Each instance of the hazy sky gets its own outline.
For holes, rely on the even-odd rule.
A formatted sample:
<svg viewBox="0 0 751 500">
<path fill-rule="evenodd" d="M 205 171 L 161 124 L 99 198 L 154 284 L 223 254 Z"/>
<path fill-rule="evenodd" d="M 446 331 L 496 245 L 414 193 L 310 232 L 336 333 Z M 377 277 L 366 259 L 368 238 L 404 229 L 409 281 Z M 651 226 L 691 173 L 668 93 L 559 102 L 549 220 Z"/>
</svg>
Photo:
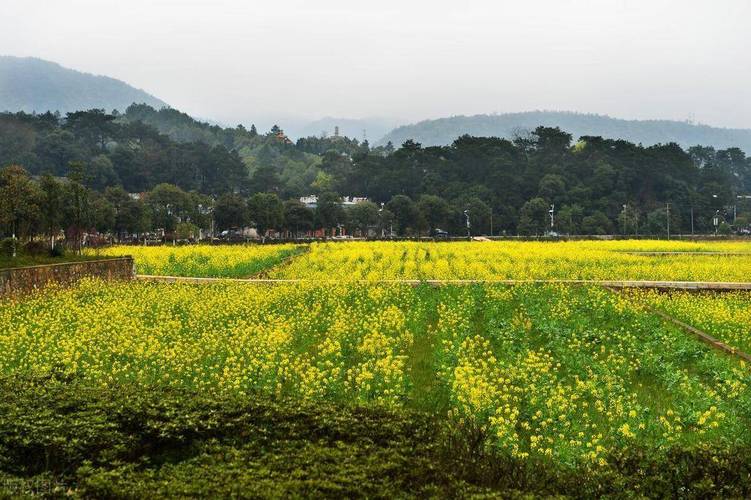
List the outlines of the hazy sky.
<svg viewBox="0 0 751 500">
<path fill-rule="evenodd" d="M 505 1 L 381 0 L 364 3 L 353 0 L 211 0 L 0 0 L 0 53 L 49 59 L 78 70 L 112 76 L 144 89 L 192 115 L 233 124 L 297 118 L 384 116 L 409 121 L 450 115 L 547 109 L 593 112 L 628 118 L 689 118 L 716 126 L 751 127 L 751 0 L 523 0 Z"/>
</svg>

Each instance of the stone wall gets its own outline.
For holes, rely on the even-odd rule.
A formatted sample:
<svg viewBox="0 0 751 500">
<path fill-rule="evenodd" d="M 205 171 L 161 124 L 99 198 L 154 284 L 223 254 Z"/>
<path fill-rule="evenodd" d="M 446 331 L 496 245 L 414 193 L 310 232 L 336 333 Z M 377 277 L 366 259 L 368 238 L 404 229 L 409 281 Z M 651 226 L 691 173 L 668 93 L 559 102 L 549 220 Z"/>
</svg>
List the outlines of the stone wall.
<svg viewBox="0 0 751 500">
<path fill-rule="evenodd" d="M 67 286 L 73 284 L 82 278 L 93 277 L 109 280 L 129 280 L 135 278 L 135 270 L 133 257 L 116 258 L 75 262 L 4 269 L 0 269 L 0 295 L 27 292 L 42 288 L 51 283 Z"/>
</svg>

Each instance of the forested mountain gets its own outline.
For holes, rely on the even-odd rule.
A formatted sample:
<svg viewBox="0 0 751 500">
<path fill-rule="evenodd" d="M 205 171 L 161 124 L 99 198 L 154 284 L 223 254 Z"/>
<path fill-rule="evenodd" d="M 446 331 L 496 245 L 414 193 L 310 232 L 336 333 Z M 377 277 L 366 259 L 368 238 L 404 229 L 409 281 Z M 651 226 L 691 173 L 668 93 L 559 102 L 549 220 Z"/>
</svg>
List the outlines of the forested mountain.
<svg viewBox="0 0 751 500">
<path fill-rule="evenodd" d="M 530 112 L 450 117 L 425 121 L 396 128 L 382 138 L 378 144 L 401 144 L 410 139 L 427 146 L 449 145 L 458 137 L 465 134 L 481 137 L 500 137 L 511 139 L 516 135 L 534 130 L 537 126 L 558 127 L 570 133 L 576 138 L 583 136 L 599 136 L 611 139 L 619 139 L 647 146 L 658 144 L 675 143 L 685 148 L 697 145 L 711 146 L 720 149 L 737 147 L 751 154 L 751 129 L 729 129 L 669 120 L 624 120 L 601 115 L 566 112 L 534 111 Z"/>
<path fill-rule="evenodd" d="M 119 80 L 104 76 L 98 76 L 65 68 L 56 63 L 50 62 L 35 58 L 23 58 L 7 56 L 0 56 L 0 111 L 19 111 L 43 113 L 49 111 L 62 113 L 97 108 L 123 111 L 132 103 L 145 103 L 158 108 L 166 106 L 164 102 L 142 90 L 133 87 Z"/>
<path fill-rule="evenodd" d="M 91 186 L 97 188 L 113 185 L 121 185 L 130 192 L 145 191 L 160 183 L 174 184 L 186 190 L 194 190 L 208 194 L 232 191 L 274 191 L 283 196 L 301 196 L 309 193 L 322 171 L 319 167 L 324 153 L 356 155 L 362 147 L 357 141 L 342 137 L 300 139 L 297 144 L 288 139 L 278 126 L 260 134 L 254 127 L 223 128 L 197 121 L 186 114 L 170 108 L 155 109 L 145 104 L 132 104 L 124 113 L 110 114 L 97 109 L 70 113 L 64 117 L 54 114 L 0 113 L 0 167 L 12 164 L 21 165 L 32 174 L 50 173 L 56 176 L 66 176 L 71 163 L 82 162 L 86 164 Z M 324 175 L 321 182 L 328 182 Z"/>
</svg>

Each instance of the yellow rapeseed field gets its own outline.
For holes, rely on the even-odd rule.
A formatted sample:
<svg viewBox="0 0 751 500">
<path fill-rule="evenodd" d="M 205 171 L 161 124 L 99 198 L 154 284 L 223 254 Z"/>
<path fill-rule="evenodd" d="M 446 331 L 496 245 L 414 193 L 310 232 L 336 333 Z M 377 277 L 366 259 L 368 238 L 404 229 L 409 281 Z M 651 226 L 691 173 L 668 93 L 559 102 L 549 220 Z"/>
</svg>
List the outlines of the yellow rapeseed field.
<svg viewBox="0 0 751 500">
<path fill-rule="evenodd" d="M 687 292 L 660 293 L 653 291 L 632 291 L 631 295 L 635 301 L 642 302 L 667 313 L 702 330 L 732 347 L 739 349 L 747 353 L 751 353 L 751 292 L 731 292 L 698 294 Z"/>
<path fill-rule="evenodd" d="M 0 374 L 7 375 L 62 373 L 98 386 L 125 384 L 180 387 L 208 393 L 248 396 L 260 391 L 268 395 L 424 410 L 458 422 L 472 422 L 487 432 L 487 445 L 522 459 L 533 456 L 566 464 L 604 465 L 616 454 L 636 445 L 660 451 L 675 446 L 742 444 L 751 441 L 747 429 L 751 400 L 751 372 L 741 363 L 716 352 L 636 306 L 627 295 L 615 295 L 599 288 L 531 285 L 518 286 L 482 285 L 440 287 L 350 283 L 330 284 L 302 283 L 274 285 L 230 283 L 199 285 L 135 282 L 115 283 L 87 280 L 70 289 L 51 289 L 22 298 L 7 298 L 0 300 Z"/>
<path fill-rule="evenodd" d="M 310 251 L 294 260 L 292 264 L 269 273 L 271 277 L 319 280 L 464 279 L 496 280 L 501 279 L 577 279 L 632 280 L 729 281 L 742 282 L 751 280 L 751 244 L 746 242 L 693 242 L 628 240 L 623 241 L 521 242 L 462 242 L 442 243 L 420 242 L 383 242 L 315 243 L 310 246 Z M 681 252 L 667 255 L 655 252 Z M 719 252 L 711 255 L 703 252 Z"/>
<path fill-rule="evenodd" d="M 138 274 L 170 276 L 246 278 L 278 264 L 283 260 L 304 250 L 303 246 L 290 244 L 276 245 L 228 245 L 218 246 L 202 245 L 180 246 L 114 246 L 89 252 L 105 256 L 130 255 L 134 257 Z"/>
</svg>

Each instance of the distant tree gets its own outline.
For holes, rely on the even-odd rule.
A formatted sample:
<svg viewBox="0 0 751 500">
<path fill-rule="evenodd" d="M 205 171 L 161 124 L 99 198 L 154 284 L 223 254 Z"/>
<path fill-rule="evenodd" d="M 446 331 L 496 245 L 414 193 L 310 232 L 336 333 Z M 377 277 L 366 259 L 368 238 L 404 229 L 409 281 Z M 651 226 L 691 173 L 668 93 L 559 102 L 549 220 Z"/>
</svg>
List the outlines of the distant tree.
<svg viewBox="0 0 751 500">
<path fill-rule="evenodd" d="M 258 134 L 256 126 L 253 124 L 251 124 L 251 127 L 249 133 L 250 137 L 256 137 Z"/>
<path fill-rule="evenodd" d="M 189 222 L 180 222 L 176 227 L 175 234 L 177 238 L 183 240 L 196 239 L 199 234 L 199 229 L 196 225 Z"/>
<path fill-rule="evenodd" d="M 177 223 L 182 221 L 191 210 L 191 200 L 189 194 L 173 184 L 162 183 L 154 187 L 148 194 L 146 198 L 146 203 L 150 208 L 152 212 L 152 221 L 156 228 L 160 228 L 165 230 L 165 232 L 171 232 L 175 230 Z"/>
<path fill-rule="evenodd" d="M 55 129 L 38 138 L 34 150 L 35 155 L 38 159 L 40 167 L 39 171 L 49 171 L 58 176 L 66 176 L 69 163 L 76 160 L 86 157 L 87 153 L 81 147 L 73 133 L 67 130 Z"/>
<path fill-rule="evenodd" d="M 548 216 L 549 204 L 543 199 L 538 197 L 527 201 L 522 207 L 520 212 L 519 233 L 526 235 L 540 235 L 544 233 L 549 226 L 548 221 Z"/>
<path fill-rule="evenodd" d="M 62 184 L 50 175 L 47 174 L 42 176 L 39 182 L 39 187 L 41 191 L 40 207 L 41 223 L 41 228 L 43 232 L 50 240 L 50 248 L 54 249 L 57 235 L 62 228 L 63 214 L 64 190 Z"/>
<path fill-rule="evenodd" d="M 490 221 L 491 209 L 487 204 L 477 197 L 469 197 L 462 202 L 456 205 L 458 210 L 463 214 L 463 210 L 468 210 L 468 214 L 470 219 L 470 231 L 472 235 L 489 234 L 490 228 Z M 462 224 L 464 225 L 466 222 L 462 216 Z"/>
<path fill-rule="evenodd" d="M 119 187 L 108 187 L 103 194 L 112 206 L 114 211 L 114 232 L 118 240 L 126 233 L 134 234 L 145 232 L 149 229 L 151 221 L 145 206 L 143 202 L 132 198 L 123 188 Z"/>
<path fill-rule="evenodd" d="M 68 183 L 66 184 L 67 198 L 65 206 L 66 211 L 65 218 L 67 222 L 66 237 L 72 241 L 74 248 L 77 253 L 81 253 L 84 237 L 87 230 L 91 228 L 94 222 L 93 218 L 90 193 L 84 184 L 85 174 L 85 165 L 81 162 L 72 162 L 69 166 Z"/>
<path fill-rule="evenodd" d="M 115 174 L 122 184 L 123 188 L 130 192 L 138 193 L 146 191 L 152 186 L 153 178 L 144 155 L 144 151 L 140 149 L 136 149 L 120 145 L 116 147 L 112 153 L 108 156 L 112 163 Z"/>
<path fill-rule="evenodd" d="M 597 211 L 592 214 L 584 217 L 582 220 L 582 231 L 586 234 L 597 235 L 612 234 L 612 223 L 605 213 Z"/>
<path fill-rule="evenodd" d="M 317 193 L 322 193 L 329 192 L 333 189 L 334 183 L 334 178 L 329 174 L 323 171 L 318 171 L 314 180 L 311 184 L 311 188 Z"/>
<path fill-rule="evenodd" d="M 216 228 L 220 231 L 235 228 L 241 228 L 247 225 L 248 219 L 248 206 L 245 200 L 241 195 L 233 193 L 227 193 L 218 198 L 214 206 L 214 217 Z"/>
<path fill-rule="evenodd" d="M 566 190 L 565 181 L 562 176 L 555 174 L 547 174 L 539 181 L 538 193 L 540 197 L 551 203 L 561 203 Z"/>
<path fill-rule="evenodd" d="M 304 231 L 312 229 L 314 222 L 314 212 L 297 199 L 291 199 L 284 202 L 284 214 L 285 228 L 294 234 L 295 238 L 299 237 L 300 231 Z"/>
<path fill-rule="evenodd" d="M 348 221 L 352 227 L 360 231 L 361 235 L 364 237 L 368 237 L 368 229 L 371 227 L 377 226 L 379 221 L 379 206 L 368 200 L 357 203 L 349 209 L 349 219 Z"/>
<path fill-rule="evenodd" d="M 323 229 L 328 233 L 339 225 L 345 222 L 345 214 L 341 204 L 341 199 L 339 195 L 333 192 L 325 192 L 318 197 L 316 212 L 316 221 L 319 227 Z"/>
<path fill-rule="evenodd" d="M 65 127 L 73 132 L 83 139 L 89 147 L 104 152 L 108 141 L 114 134 L 116 129 L 114 122 L 115 116 L 106 113 L 103 109 L 94 109 L 86 111 L 79 111 L 67 113 L 65 123 Z"/>
<path fill-rule="evenodd" d="M 0 224 L 13 239 L 12 256 L 16 257 L 16 238 L 22 238 L 30 234 L 31 230 L 38 222 L 41 215 L 40 206 L 43 196 L 39 188 L 29 177 L 26 171 L 21 166 L 11 165 L 0 170 Z"/>
<path fill-rule="evenodd" d="M 559 155 L 567 151 L 571 144 L 572 138 L 571 134 L 563 131 L 557 127 L 545 127 L 541 126 L 536 128 L 532 134 L 535 141 L 535 148 L 537 152 L 547 155 Z"/>
<path fill-rule="evenodd" d="M 97 155 L 91 159 L 86 170 L 85 177 L 85 183 L 89 188 L 102 191 L 107 187 L 117 185 L 119 181 L 112 162 L 106 155 Z"/>
<path fill-rule="evenodd" d="M 394 220 L 396 223 L 398 235 L 405 235 L 410 227 L 416 224 L 419 214 L 417 207 L 410 197 L 403 195 L 396 195 L 386 204 L 386 208 L 394 215 Z"/>
<path fill-rule="evenodd" d="M 109 232 L 114 230 L 116 218 L 114 206 L 110 203 L 106 197 L 95 191 L 90 192 L 91 199 L 90 204 L 91 210 L 92 226 L 99 232 Z"/>
<path fill-rule="evenodd" d="M 614 167 L 600 160 L 595 166 L 592 177 L 589 179 L 588 184 L 593 193 L 597 196 L 607 196 L 611 194 L 615 187 L 618 175 L 618 173 Z"/>
<path fill-rule="evenodd" d="M 350 192 L 350 181 L 354 171 L 352 160 L 349 156 L 330 149 L 322 155 L 322 161 L 320 165 L 320 169 L 324 174 L 328 175 L 331 180 L 328 187 L 336 191 L 343 192 Z"/>
<path fill-rule="evenodd" d="M 209 196 L 193 191 L 188 193 L 189 201 L 189 208 L 184 218 L 184 222 L 189 222 L 195 225 L 198 229 L 209 230 L 212 226 L 212 213 L 214 205 L 214 200 Z"/>
<path fill-rule="evenodd" d="M 252 191 L 257 193 L 262 192 L 276 192 L 280 189 L 281 182 L 275 168 L 271 165 L 261 165 L 252 175 L 250 183 Z"/>
<path fill-rule="evenodd" d="M 668 212 L 666 207 L 661 207 L 648 212 L 646 220 L 646 228 L 648 233 L 654 235 L 666 235 L 668 228 Z M 670 229 L 672 234 L 676 234 L 680 232 L 680 217 L 677 210 L 670 210 Z"/>
<path fill-rule="evenodd" d="M 640 214 L 636 208 L 625 203 L 617 218 L 619 232 L 624 235 L 631 234 L 638 234 Z"/>
<path fill-rule="evenodd" d="M 564 205 L 557 213 L 555 222 L 557 227 L 560 232 L 570 235 L 575 234 L 580 234 L 582 225 L 582 220 L 584 216 L 584 208 L 577 204 L 573 204 L 569 205 Z"/>
<path fill-rule="evenodd" d="M 449 216 L 450 210 L 449 204 L 441 197 L 433 195 L 422 195 L 418 201 L 417 206 L 419 217 L 427 226 L 428 231 L 431 235 L 437 227 L 444 226 Z"/>
<path fill-rule="evenodd" d="M 212 194 L 217 195 L 229 192 L 233 192 L 247 189 L 248 179 L 248 172 L 242 160 L 236 151 L 230 151 L 223 146 L 216 146 L 209 151 L 208 160 L 206 163 L 202 163 L 201 174 L 203 181 L 201 187 L 201 191 L 206 194 Z"/>
<path fill-rule="evenodd" d="M 256 228 L 260 236 L 265 240 L 266 234 L 269 229 L 278 229 L 284 224 L 284 207 L 282 202 L 275 193 L 256 193 L 248 201 L 249 216 L 251 221 L 255 223 Z"/>
<path fill-rule="evenodd" d="M 391 211 L 386 208 L 382 208 L 379 212 L 379 229 L 383 235 L 392 236 L 392 228 L 395 220 L 395 216 Z"/>
</svg>

